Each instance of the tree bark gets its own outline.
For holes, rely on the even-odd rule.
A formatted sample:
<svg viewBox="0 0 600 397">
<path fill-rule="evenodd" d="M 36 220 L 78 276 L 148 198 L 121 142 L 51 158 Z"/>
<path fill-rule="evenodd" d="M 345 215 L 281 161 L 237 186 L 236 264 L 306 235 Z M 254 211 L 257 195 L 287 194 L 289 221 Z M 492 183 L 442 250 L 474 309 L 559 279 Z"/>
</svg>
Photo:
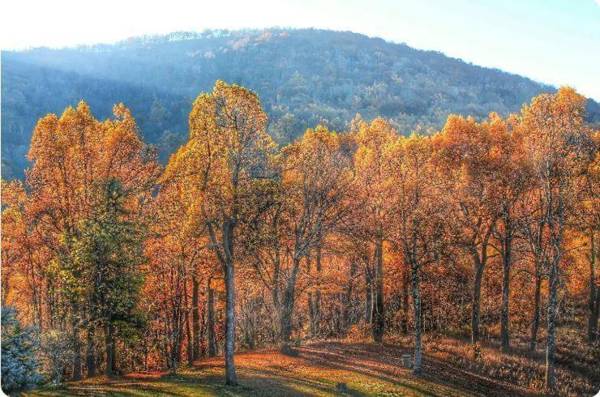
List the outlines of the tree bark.
<svg viewBox="0 0 600 397">
<path fill-rule="evenodd" d="M 598 322 L 600 307 L 599 308 L 600 298 L 600 291 L 595 282 L 595 266 L 596 256 L 595 247 L 594 230 L 590 230 L 590 253 L 589 257 L 590 269 L 589 287 L 590 291 L 589 298 L 589 307 L 588 330 L 588 342 L 593 343 L 597 339 L 598 329 Z"/>
<path fill-rule="evenodd" d="M 559 195 L 557 208 L 554 222 L 550 222 L 551 230 L 551 237 L 553 256 L 550 264 L 549 285 L 549 293 L 547 315 L 547 334 L 546 357 L 545 386 L 546 390 L 550 392 L 554 392 L 556 387 L 555 364 L 556 342 L 556 321 L 558 310 L 559 265 L 562 259 L 564 222 L 564 216 L 565 212 L 563 199 Z M 551 214 L 547 217 L 551 220 Z M 552 208 L 550 205 L 549 212 Z"/>
<path fill-rule="evenodd" d="M 105 344 L 106 362 L 105 375 L 110 377 L 114 375 L 116 370 L 115 365 L 115 354 L 114 331 L 112 322 L 108 319 L 105 329 Z"/>
<path fill-rule="evenodd" d="M 293 260 L 292 271 L 288 279 L 286 287 L 284 291 L 281 316 L 281 323 L 280 327 L 281 331 L 281 344 L 282 342 L 281 350 L 284 352 L 289 352 L 290 346 L 289 347 L 292 331 L 292 318 L 295 301 L 295 289 L 297 274 L 299 270 L 301 257 L 296 255 Z"/>
<path fill-rule="evenodd" d="M 314 311 L 314 331 L 313 336 L 315 337 L 320 334 L 321 316 L 321 291 L 319 286 L 317 286 L 315 294 Z M 322 267 L 321 261 L 322 257 L 321 251 L 321 247 L 320 242 L 316 250 L 316 266 L 317 276 L 320 282 Z"/>
<path fill-rule="evenodd" d="M 422 323 L 421 308 L 420 285 L 419 269 L 417 265 L 413 263 L 411 267 L 412 291 L 414 315 L 414 333 L 415 341 L 413 365 L 413 373 L 418 375 L 421 371 L 422 355 L 421 339 Z"/>
<path fill-rule="evenodd" d="M 190 315 L 189 310 L 186 310 L 185 315 L 186 338 L 187 345 L 186 346 L 186 353 L 187 357 L 188 365 L 192 365 L 194 360 L 193 351 L 193 341 L 194 337 L 193 337 L 190 325 Z M 186 307 L 190 307 L 186 303 Z M 187 296 L 186 299 L 187 302 Z"/>
<path fill-rule="evenodd" d="M 501 322 L 501 350 L 505 352 L 509 350 L 510 343 L 509 336 L 509 305 L 510 283 L 510 265 L 503 264 L 503 278 L 502 287 Z"/>
<path fill-rule="evenodd" d="M 199 305 L 199 282 L 197 276 L 194 275 L 192 278 L 192 331 L 193 335 L 192 346 L 192 356 L 193 360 L 198 360 L 200 357 L 200 328 Z"/>
<path fill-rule="evenodd" d="M 373 320 L 373 279 L 370 264 L 367 262 L 365 270 L 365 324 L 372 324 Z"/>
<path fill-rule="evenodd" d="M 235 274 L 234 251 L 234 232 L 236 223 L 235 217 L 231 217 L 224 220 L 221 225 L 222 251 L 218 250 L 217 254 L 222 264 L 225 275 L 226 310 L 225 323 L 225 381 L 227 385 L 237 385 L 237 377 L 234 360 L 235 346 Z M 211 240 L 216 241 L 213 229 L 209 223 L 209 232 L 211 236 Z"/>
<path fill-rule="evenodd" d="M 79 339 L 79 325 L 76 313 L 72 320 L 72 338 L 74 355 L 73 356 L 73 380 L 82 380 L 82 364 L 81 347 L 81 343 Z M 73 312 L 77 313 L 76 308 Z"/>
<path fill-rule="evenodd" d="M 225 273 L 226 299 L 226 330 L 225 353 L 226 381 L 226 385 L 237 385 L 237 378 L 234 360 L 235 344 L 235 280 L 234 265 L 232 261 L 226 264 Z"/>
<path fill-rule="evenodd" d="M 536 269 L 535 285 L 534 302 L 534 310 L 532 322 L 531 333 L 530 347 L 530 351 L 535 351 L 537 346 L 537 337 L 540 323 L 541 289 L 542 278 L 540 270 Z"/>
<path fill-rule="evenodd" d="M 214 301 L 214 291 L 211 287 L 211 280 L 209 277 L 207 288 L 207 328 L 208 350 L 208 356 L 213 358 L 216 354 L 216 345 L 215 324 Z"/>
<path fill-rule="evenodd" d="M 87 335 L 87 345 L 86 358 L 87 376 L 92 377 L 96 375 L 96 363 L 94 339 L 95 337 L 95 328 L 93 324 L 88 324 Z"/>
<path fill-rule="evenodd" d="M 350 273 L 349 276 L 349 281 L 346 288 L 343 305 L 344 308 L 343 313 L 343 332 L 346 333 L 351 325 L 354 323 L 354 316 L 351 316 L 351 312 L 353 304 L 354 278 L 356 275 L 357 269 L 356 262 L 352 261 L 349 268 Z"/>
<path fill-rule="evenodd" d="M 409 305 L 409 272 L 407 268 L 403 273 L 402 298 L 402 311 L 401 326 L 401 330 L 403 334 L 408 334 L 408 327 Z"/>
<path fill-rule="evenodd" d="M 512 226 L 510 216 L 510 212 L 506 209 L 504 219 L 504 235 L 501 243 L 502 245 L 502 258 L 503 270 L 502 293 L 501 316 L 501 349 L 505 352 L 509 350 L 510 344 L 510 322 L 509 318 L 510 314 L 509 302 L 510 296 L 510 274 L 512 263 L 512 242 L 513 238 L 512 233 Z"/>
<path fill-rule="evenodd" d="M 594 341 L 598 340 L 600 337 L 598 330 L 598 323 L 600 315 L 600 290 L 597 286 L 596 289 L 596 295 L 595 310 L 592 316 L 591 323 L 592 321 L 593 329 L 593 333 Z"/>
<path fill-rule="evenodd" d="M 380 236 L 377 240 L 375 248 L 375 260 L 376 264 L 375 273 L 375 300 L 373 321 L 372 328 L 373 338 L 376 343 L 381 343 L 383 338 L 385 322 L 384 310 L 383 271 L 383 240 Z"/>
<path fill-rule="evenodd" d="M 547 313 L 547 335 L 546 358 L 545 381 L 546 390 L 551 391 L 555 390 L 555 358 L 556 346 L 555 335 L 557 311 L 558 275 L 558 260 L 556 259 L 552 261 L 549 279 L 549 297 Z"/>
<path fill-rule="evenodd" d="M 482 277 L 483 279 L 484 265 L 481 263 L 477 263 L 474 280 L 474 285 L 472 297 L 472 304 L 471 327 L 472 331 L 471 336 L 471 342 L 474 346 L 479 342 L 480 334 L 479 330 L 480 316 L 480 307 L 481 287 Z"/>
</svg>

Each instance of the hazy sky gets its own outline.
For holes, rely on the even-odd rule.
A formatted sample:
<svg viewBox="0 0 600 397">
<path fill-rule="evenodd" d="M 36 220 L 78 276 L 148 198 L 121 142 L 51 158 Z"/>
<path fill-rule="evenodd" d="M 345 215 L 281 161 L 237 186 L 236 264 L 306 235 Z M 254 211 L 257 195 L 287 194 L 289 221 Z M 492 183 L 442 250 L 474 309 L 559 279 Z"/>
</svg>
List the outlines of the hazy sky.
<svg viewBox="0 0 600 397">
<path fill-rule="evenodd" d="M 59 47 L 102 42 L 113 42 L 132 36 L 186 30 L 201 31 L 208 28 L 259 28 L 276 26 L 289 27 L 313 27 L 353 31 L 408 44 L 419 49 L 432 49 L 480 65 L 494 67 L 527 76 L 539 81 L 556 85 L 571 85 L 582 93 L 600 101 L 600 0 L 362 0 L 245 0 L 194 1 L 172 0 L 158 2 L 117 0 L 83 1 L 55 0 L 51 1 L 13 0 L 2 3 L 0 22 L 0 47 L 4 49 L 43 46 Z"/>
</svg>

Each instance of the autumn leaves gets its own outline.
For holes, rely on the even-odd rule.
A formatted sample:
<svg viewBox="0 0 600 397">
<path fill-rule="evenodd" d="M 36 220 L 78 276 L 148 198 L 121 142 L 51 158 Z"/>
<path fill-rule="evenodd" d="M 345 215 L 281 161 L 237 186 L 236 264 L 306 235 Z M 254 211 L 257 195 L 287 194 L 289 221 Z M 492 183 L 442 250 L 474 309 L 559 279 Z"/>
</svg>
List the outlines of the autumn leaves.
<svg viewBox="0 0 600 397">
<path fill-rule="evenodd" d="M 284 352 L 293 353 L 294 338 L 303 332 L 301 320 L 314 338 L 325 334 L 324 294 L 341 301 L 329 315 L 329 336 L 343 337 L 352 325 L 361 322 L 370 327 L 373 340 L 379 343 L 393 327 L 387 298 L 405 291 L 404 316 L 411 305 L 411 321 L 414 337 L 413 372 L 422 370 L 423 301 L 432 291 L 422 289 L 424 275 L 431 279 L 432 269 L 450 269 L 468 292 L 471 339 L 475 348 L 480 341 L 481 294 L 490 260 L 502 261 L 501 342 L 504 349 L 510 348 L 511 271 L 516 260 L 531 263 L 536 291 L 520 291 L 535 300 L 531 336 L 535 346 L 543 309 L 547 320 L 547 387 L 553 388 L 557 306 L 568 233 L 597 236 L 599 211 L 595 188 L 598 158 L 597 137 L 582 120 L 584 99 L 569 89 L 536 98 L 518 114 L 505 119 L 495 114 L 482 121 L 451 115 L 439 134 L 401 136 L 388 121 L 378 118 L 368 122 L 356 117 L 347 133 L 335 133 L 320 125 L 280 149 L 267 134 L 267 117 L 256 94 L 244 88 L 219 81 L 210 93 L 201 94 L 192 105 L 189 140 L 174 153 L 162 173 L 152 150 L 143 145 L 131 114 L 122 104 L 115 107 L 115 119 L 96 121 L 85 103 L 40 120 L 33 135 L 26 184 L 6 184 L 3 199 L 3 259 L 8 302 L 21 292 L 27 296 L 30 320 L 44 329 L 60 329 L 74 343 L 72 378 L 80 378 L 83 366 L 93 375 L 97 363 L 111 374 L 120 365 L 132 370 L 140 365 L 140 356 L 175 370 L 186 351 L 190 363 L 199 357 L 207 338 L 215 354 L 215 288 L 223 291 L 226 383 L 237 384 L 234 356 L 241 329 L 245 343 L 253 347 L 258 340 L 279 344 Z M 548 303 L 544 308 L 539 295 L 543 280 L 548 280 Z M 207 285 L 207 310 L 200 309 L 200 286 Z M 391 257 L 401 271 L 388 273 Z M 596 288 L 592 263 L 590 289 Z M 261 318 L 250 312 L 264 307 Z M 135 241 L 123 237 L 127 234 L 139 236 Z M 112 298 L 99 297 L 100 290 Z"/>
</svg>

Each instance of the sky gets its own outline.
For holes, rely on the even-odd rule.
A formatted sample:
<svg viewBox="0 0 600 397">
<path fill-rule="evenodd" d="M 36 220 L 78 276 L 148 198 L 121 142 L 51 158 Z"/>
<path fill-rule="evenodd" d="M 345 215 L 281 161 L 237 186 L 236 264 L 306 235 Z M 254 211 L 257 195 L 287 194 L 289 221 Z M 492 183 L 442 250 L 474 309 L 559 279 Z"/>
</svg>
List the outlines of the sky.
<svg viewBox="0 0 600 397">
<path fill-rule="evenodd" d="M 407 44 L 418 49 L 436 50 L 478 65 L 497 68 L 529 77 L 537 81 L 557 86 L 570 85 L 583 94 L 600 101 L 600 0 L 300 0 L 138 1 L 116 0 L 88 1 L 57 0 L 49 1 L 18 0 L 3 2 L 0 12 L 0 49 L 22 49 L 41 46 L 62 47 L 83 44 L 110 43 L 134 36 L 182 31 L 201 31 L 207 29 L 228 29 L 282 27 L 299 28 L 310 27 L 352 31 Z"/>
</svg>

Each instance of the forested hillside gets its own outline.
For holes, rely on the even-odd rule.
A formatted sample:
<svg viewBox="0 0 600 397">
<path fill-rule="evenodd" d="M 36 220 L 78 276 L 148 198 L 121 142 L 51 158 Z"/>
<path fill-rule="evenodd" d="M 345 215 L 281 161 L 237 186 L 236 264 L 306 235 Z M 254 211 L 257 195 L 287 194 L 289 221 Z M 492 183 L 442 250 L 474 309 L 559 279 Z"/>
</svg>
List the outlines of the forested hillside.
<svg viewBox="0 0 600 397">
<path fill-rule="evenodd" d="M 262 395 L 289 396 L 380 395 L 593 396 L 600 388 L 600 283 L 598 270 L 600 223 L 600 130 L 584 121 L 586 99 L 569 87 L 535 97 L 517 113 L 505 118 L 495 113 L 480 121 L 468 116 L 449 115 L 441 129 L 430 134 L 403 135 L 381 116 L 369 121 L 355 117 L 347 130 L 337 133 L 322 125 L 310 128 L 288 145 L 277 145 L 267 132 L 268 118 L 257 95 L 246 88 L 218 80 L 211 91 L 198 95 L 189 113 L 189 136 L 163 167 L 145 142 L 130 110 L 121 103 L 113 107 L 113 117 L 99 121 L 86 101 L 38 120 L 29 146 L 32 165 L 24 179 L 2 182 L 2 389 L 9 394 L 38 386 L 32 395 Z"/>
<path fill-rule="evenodd" d="M 49 112 L 58 112 L 84 98 L 100 118 L 109 117 L 114 103 L 122 102 L 130 108 L 146 141 L 157 145 L 163 162 L 187 137 L 187 118 L 193 99 L 199 92 L 208 90 L 217 79 L 244 85 L 258 94 L 269 117 L 269 133 L 280 142 L 288 142 L 309 127 L 322 123 L 333 129 L 342 130 L 358 112 L 367 120 L 379 116 L 387 118 L 401 133 L 441 126 L 449 113 L 469 114 L 481 118 L 494 111 L 504 115 L 518 110 L 536 94 L 555 90 L 522 77 L 465 63 L 436 52 L 423 51 L 354 33 L 319 30 L 288 30 L 273 29 L 261 31 L 209 31 L 202 33 L 174 33 L 166 36 L 137 38 L 116 44 L 64 49 L 34 49 L 26 52 L 2 52 L 2 175 L 6 178 L 21 177 L 27 164 L 25 158 L 35 121 Z M 600 111 L 596 103 L 589 101 L 587 115 L 590 120 L 600 120 Z"/>
</svg>

